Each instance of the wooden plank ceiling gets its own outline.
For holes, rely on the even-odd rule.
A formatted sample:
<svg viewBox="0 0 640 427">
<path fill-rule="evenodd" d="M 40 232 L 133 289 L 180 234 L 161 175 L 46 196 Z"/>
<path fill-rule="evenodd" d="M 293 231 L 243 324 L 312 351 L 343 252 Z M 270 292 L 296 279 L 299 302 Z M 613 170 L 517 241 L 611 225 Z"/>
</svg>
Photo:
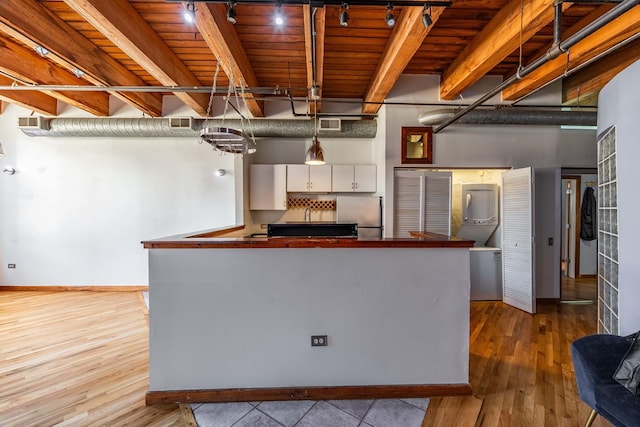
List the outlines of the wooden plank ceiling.
<svg viewBox="0 0 640 427">
<path fill-rule="evenodd" d="M 254 117 L 265 117 L 264 100 L 282 97 L 309 98 L 312 85 L 319 88 L 320 100 L 349 99 L 361 104 L 362 114 L 376 114 L 401 73 L 441 75 L 440 98 L 452 101 L 485 75 L 500 75 L 507 78 L 545 53 L 553 41 L 554 0 L 453 0 L 451 7 L 430 7 L 431 26 L 423 27 L 423 6 L 394 6 L 395 24 L 392 28 L 385 23 L 386 6 L 353 4 L 347 9 L 350 18 L 346 27 L 340 25 L 341 6 L 328 4 L 321 7 L 283 2 L 284 25 L 278 28 L 273 21 L 277 3 L 241 2 L 235 6 L 238 21 L 233 25 L 227 21 L 227 3 L 195 2 L 195 24 L 186 23 L 183 16 L 187 3 L 158 0 L 6 0 L 0 1 L 0 99 L 46 115 L 56 115 L 61 101 L 97 116 L 109 116 L 109 93 L 152 117 L 162 116 L 162 96 L 172 93 L 201 116 L 208 115 L 209 95 L 204 89 L 211 88 L 218 65 L 217 88 L 226 90 L 231 75 L 236 86 L 247 87 L 246 107 Z M 640 42 L 634 39 L 640 31 L 640 5 L 635 7 L 570 50 L 503 91 L 504 102 L 520 100 L 555 79 L 563 78 L 564 103 L 587 105 L 597 93 L 621 68 L 640 58 Z M 578 3 L 563 3 L 562 34 L 568 37 L 616 5 L 611 2 L 586 1 Z M 14 87 L 29 85 L 46 86 L 37 90 L 19 90 Z M 35 51 L 36 44 L 50 51 L 44 57 Z M 93 85 L 109 90 L 89 91 Z M 174 88 L 200 88 L 170 92 Z"/>
</svg>

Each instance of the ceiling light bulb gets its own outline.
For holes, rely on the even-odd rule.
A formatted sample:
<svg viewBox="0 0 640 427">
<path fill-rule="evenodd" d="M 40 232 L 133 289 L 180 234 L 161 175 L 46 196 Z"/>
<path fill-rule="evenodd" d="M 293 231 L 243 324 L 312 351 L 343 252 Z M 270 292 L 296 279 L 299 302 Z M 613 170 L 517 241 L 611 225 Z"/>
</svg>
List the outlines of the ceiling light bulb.
<svg viewBox="0 0 640 427">
<path fill-rule="evenodd" d="M 193 1 L 194 0 L 189 0 L 186 5 L 186 9 L 184 12 L 183 16 L 185 21 L 190 24 L 194 22 L 195 20 L 195 5 Z"/>
<path fill-rule="evenodd" d="M 348 27 L 349 15 L 347 11 L 348 7 L 348 3 L 343 3 L 341 7 L 342 7 L 342 10 L 339 19 L 340 25 L 343 27 Z"/>
<path fill-rule="evenodd" d="M 394 5 L 390 4 L 387 7 L 387 11 L 386 15 L 385 20 L 388 26 L 391 27 L 395 25 L 395 18 L 393 12 L 393 6 Z"/>
<path fill-rule="evenodd" d="M 276 12 L 274 21 L 277 26 L 283 26 L 284 24 L 284 18 L 281 11 L 281 7 L 279 6 L 278 5 L 278 9 Z"/>
</svg>

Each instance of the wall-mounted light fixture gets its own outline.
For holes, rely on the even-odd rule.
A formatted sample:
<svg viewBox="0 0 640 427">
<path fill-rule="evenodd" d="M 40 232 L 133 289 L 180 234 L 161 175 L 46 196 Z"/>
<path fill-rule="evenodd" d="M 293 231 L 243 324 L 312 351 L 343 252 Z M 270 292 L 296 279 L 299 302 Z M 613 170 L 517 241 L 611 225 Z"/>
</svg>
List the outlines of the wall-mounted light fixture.
<svg viewBox="0 0 640 427">
<path fill-rule="evenodd" d="M 227 172 L 223 169 L 219 169 L 215 171 L 215 175 L 219 177 L 224 176 L 226 173 Z"/>
<path fill-rule="evenodd" d="M 390 2 L 387 6 L 387 10 L 385 18 L 386 23 L 389 27 L 393 27 L 394 26 L 396 21 L 393 12 L 393 6 Z"/>
<path fill-rule="evenodd" d="M 13 167 L 9 166 L 5 166 L 3 170 L 3 173 L 5 173 L 9 175 L 13 175 L 16 173 L 16 169 Z"/>
<path fill-rule="evenodd" d="M 348 10 L 349 6 L 345 1 L 341 6 L 341 12 L 339 18 L 340 25 L 343 27 L 347 27 L 348 25 L 349 17 Z"/>
<path fill-rule="evenodd" d="M 186 5 L 186 9 L 183 14 L 183 17 L 186 22 L 190 24 L 194 22 L 195 22 L 195 7 L 194 0 L 188 0 Z"/>
</svg>

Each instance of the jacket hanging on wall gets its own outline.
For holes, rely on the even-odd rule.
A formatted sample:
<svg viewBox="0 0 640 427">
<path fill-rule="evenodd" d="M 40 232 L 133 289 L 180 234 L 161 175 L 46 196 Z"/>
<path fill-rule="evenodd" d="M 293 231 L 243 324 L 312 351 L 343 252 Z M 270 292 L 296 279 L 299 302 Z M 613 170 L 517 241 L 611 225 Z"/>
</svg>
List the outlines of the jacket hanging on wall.
<svg viewBox="0 0 640 427">
<path fill-rule="evenodd" d="M 597 236 L 597 204 L 593 188 L 591 187 L 587 187 L 584 192 L 582 201 L 581 212 L 581 224 L 580 239 L 588 241 L 595 240 Z"/>
</svg>

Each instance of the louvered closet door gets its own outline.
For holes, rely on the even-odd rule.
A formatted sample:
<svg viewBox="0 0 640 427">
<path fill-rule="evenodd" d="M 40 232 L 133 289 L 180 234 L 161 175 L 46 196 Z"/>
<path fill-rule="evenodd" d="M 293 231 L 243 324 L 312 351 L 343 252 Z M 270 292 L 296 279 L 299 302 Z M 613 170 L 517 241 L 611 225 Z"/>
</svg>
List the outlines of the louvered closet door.
<svg viewBox="0 0 640 427">
<path fill-rule="evenodd" d="M 394 237 L 410 237 L 409 231 L 425 231 L 450 235 L 451 213 L 451 172 L 436 172 L 409 170 L 397 170 L 394 179 Z"/>
<path fill-rule="evenodd" d="M 536 312 L 534 265 L 533 193 L 532 168 L 523 168 L 502 173 L 502 235 L 503 283 L 503 301 L 508 304 L 532 314 Z"/>
<path fill-rule="evenodd" d="M 414 171 L 396 171 L 394 179 L 394 237 L 411 237 L 408 231 L 420 231 L 422 214 L 421 209 L 423 201 L 423 175 Z"/>
<path fill-rule="evenodd" d="M 423 230 L 429 232 L 443 234 L 448 236 L 451 235 L 451 184 L 452 176 L 450 172 L 426 172 L 424 178 L 425 191 L 426 197 L 424 197 L 423 208 L 424 215 L 423 222 Z"/>
</svg>

